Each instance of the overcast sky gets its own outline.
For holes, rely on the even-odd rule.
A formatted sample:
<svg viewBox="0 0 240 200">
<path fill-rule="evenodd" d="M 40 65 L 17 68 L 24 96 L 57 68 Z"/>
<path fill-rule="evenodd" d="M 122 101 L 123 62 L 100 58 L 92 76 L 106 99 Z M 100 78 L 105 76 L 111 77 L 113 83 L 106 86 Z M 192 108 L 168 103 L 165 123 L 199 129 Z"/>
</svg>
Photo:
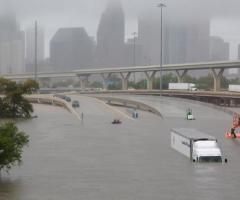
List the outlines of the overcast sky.
<svg viewBox="0 0 240 200">
<path fill-rule="evenodd" d="M 24 29 L 34 23 L 35 18 L 44 28 L 47 41 L 46 42 L 47 46 L 50 39 L 59 27 L 64 27 L 81 26 L 85 27 L 90 36 L 95 36 L 98 25 L 101 15 L 105 8 L 108 0 L 0 0 L 1 5 L 0 12 L 15 12 L 17 15 L 21 25 L 22 29 Z M 236 58 L 236 47 L 237 43 L 240 43 L 240 14 L 239 10 L 240 6 L 240 0 L 162 0 L 167 6 L 164 13 L 166 13 L 174 18 L 176 14 L 185 17 L 190 18 L 193 20 L 204 17 L 211 17 L 212 21 L 211 25 L 211 34 L 222 36 L 226 41 L 231 42 L 231 57 L 232 59 Z M 159 10 L 155 5 L 161 1 L 155 0 L 122 0 L 122 2 L 126 18 L 126 36 L 129 37 L 133 31 L 137 31 L 137 18 L 141 13 L 146 12 L 152 13 L 158 17 L 159 17 Z"/>
</svg>

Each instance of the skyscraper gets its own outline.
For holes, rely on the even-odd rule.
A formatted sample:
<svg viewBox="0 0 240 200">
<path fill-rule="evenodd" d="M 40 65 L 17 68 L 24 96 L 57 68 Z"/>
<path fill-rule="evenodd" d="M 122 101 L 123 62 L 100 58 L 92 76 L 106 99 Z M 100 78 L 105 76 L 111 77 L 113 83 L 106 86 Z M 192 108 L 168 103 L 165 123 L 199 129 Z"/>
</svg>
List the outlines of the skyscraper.
<svg viewBox="0 0 240 200">
<path fill-rule="evenodd" d="M 14 74 L 21 73 L 25 72 L 25 33 L 21 31 L 20 32 L 20 27 L 14 15 L 7 14 L 5 15 L 1 15 L 0 18 L 0 73 L 3 74 L 9 74 L 7 73 Z"/>
<path fill-rule="evenodd" d="M 211 36 L 210 43 L 210 60 L 213 61 L 225 61 L 229 60 L 230 48 L 230 47 L 229 43 L 225 42 L 221 37 L 213 36 Z"/>
<path fill-rule="evenodd" d="M 102 15 L 98 28 L 97 35 L 97 43 L 95 64 L 98 66 L 104 67 L 108 67 L 121 66 L 125 65 L 124 56 L 125 42 L 124 44 L 125 32 L 125 23 L 124 14 L 120 1 L 116 0 L 110 0 L 108 4 L 106 9 Z"/>
<path fill-rule="evenodd" d="M 198 21 L 192 22 L 187 20 L 169 19 L 166 17 L 164 21 L 163 27 L 163 62 L 166 64 L 174 64 L 194 62 L 209 61 L 209 47 L 210 27 L 210 23 L 208 19 L 202 19 Z M 160 20 L 155 18 L 155 17 L 144 14 L 139 17 L 138 28 L 139 37 L 139 41 L 142 46 L 144 56 L 150 59 L 152 64 L 159 64 L 160 54 Z"/>
<path fill-rule="evenodd" d="M 92 67 L 93 63 L 94 41 L 88 35 L 84 28 L 60 28 L 50 41 L 50 61 L 55 71 L 69 71 L 78 69 Z"/>
<path fill-rule="evenodd" d="M 238 58 L 240 61 L 240 43 L 238 46 Z"/>
<path fill-rule="evenodd" d="M 210 19 L 206 18 L 207 19 L 202 18 L 197 20 L 191 21 L 192 20 L 187 21 L 184 25 L 186 29 L 186 37 L 187 41 L 186 52 L 186 62 L 194 63 L 197 62 L 205 62 L 209 61 L 210 43 Z"/>
</svg>

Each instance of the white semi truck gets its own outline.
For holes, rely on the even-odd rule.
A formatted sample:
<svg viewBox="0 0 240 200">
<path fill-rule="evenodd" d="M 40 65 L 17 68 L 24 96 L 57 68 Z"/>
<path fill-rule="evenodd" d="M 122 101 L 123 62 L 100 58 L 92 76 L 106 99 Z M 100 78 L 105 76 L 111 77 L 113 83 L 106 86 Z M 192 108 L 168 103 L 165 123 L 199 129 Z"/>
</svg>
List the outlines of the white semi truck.
<svg viewBox="0 0 240 200">
<path fill-rule="evenodd" d="M 170 90 L 186 90 L 193 91 L 197 90 L 196 85 L 193 83 L 169 83 L 168 88 Z"/>
<path fill-rule="evenodd" d="M 194 129 L 180 128 L 176 129 L 172 129 L 171 132 L 171 147 L 182 154 L 188 157 L 191 161 L 196 162 L 217 162 L 222 163 L 223 160 L 221 151 L 218 144 L 217 139 L 211 136 Z M 227 159 L 225 159 L 225 162 L 227 162 Z"/>
<path fill-rule="evenodd" d="M 229 87 L 228 91 L 233 92 L 240 92 L 240 85 L 229 85 Z"/>
</svg>

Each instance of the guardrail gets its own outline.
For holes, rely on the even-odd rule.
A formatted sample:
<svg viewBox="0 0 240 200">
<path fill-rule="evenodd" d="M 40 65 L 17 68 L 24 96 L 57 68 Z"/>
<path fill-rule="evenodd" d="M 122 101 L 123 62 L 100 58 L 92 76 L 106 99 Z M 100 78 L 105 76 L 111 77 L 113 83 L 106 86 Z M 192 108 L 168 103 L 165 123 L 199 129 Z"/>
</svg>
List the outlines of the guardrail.
<svg viewBox="0 0 240 200">
<path fill-rule="evenodd" d="M 240 93 L 234 92 L 230 92 L 224 91 L 220 92 L 202 91 L 189 91 L 169 90 L 165 90 L 160 93 L 164 96 L 171 97 L 175 97 L 195 100 L 201 102 L 205 102 L 223 106 L 228 106 L 239 107 L 240 105 Z M 95 92 L 97 91 L 80 92 L 79 94 L 91 95 L 104 94 L 114 94 L 133 95 L 140 95 L 159 96 L 160 94 L 159 90 L 150 90 L 152 91 L 144 90 L 128 90 L 122 91 L 118 90 L 120 91 L 107 91 Z"/>
</svg>

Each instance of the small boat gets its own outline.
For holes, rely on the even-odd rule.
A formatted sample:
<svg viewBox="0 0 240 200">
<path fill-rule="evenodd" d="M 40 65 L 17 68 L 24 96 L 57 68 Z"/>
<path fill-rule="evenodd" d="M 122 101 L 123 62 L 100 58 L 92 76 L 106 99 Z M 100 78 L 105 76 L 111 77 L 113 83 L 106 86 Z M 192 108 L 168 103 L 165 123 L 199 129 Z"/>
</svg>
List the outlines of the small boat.
<svg viewBox="0 0 240 200">
<path fill-rule="evenodd" d="M 112 122 L 112 124 L 121 124 L 122 122 L 118 119 L 114 119 Z"/>
</svg>

